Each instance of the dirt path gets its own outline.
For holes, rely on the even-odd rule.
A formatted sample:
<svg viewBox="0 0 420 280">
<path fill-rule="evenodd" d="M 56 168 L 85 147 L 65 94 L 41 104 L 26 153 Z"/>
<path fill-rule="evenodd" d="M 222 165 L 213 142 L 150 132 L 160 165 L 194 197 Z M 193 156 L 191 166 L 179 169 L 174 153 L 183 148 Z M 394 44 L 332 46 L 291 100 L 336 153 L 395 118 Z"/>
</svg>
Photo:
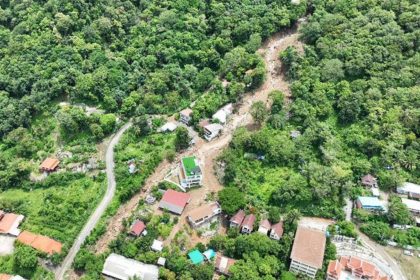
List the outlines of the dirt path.
<svg viewBox="0 0 420 280">
<path fill-rule="evenodd" d="M 172 164 L 166 161 L 162 162 L 156 169 L 146 182 L 142 192 L 137 194 L 125 204 L 120 207 L 115 216 L 110 219 L 106 232 L 96 244 L 94 249 L 96 253 L 101 253 L 106 250 L 110 241 L 115 239 L 119 233 L 123 229 L 122 220 L 129 218 L 135 210 L 140 199 L 146 197 L 152 187 L 163 179 L 168 171 L 176 165 L 183 156 L 193 154 L 197 156 L 200 161 L 203 168 L 203 187 L 190 191 L 191 201 L 180 218 L 178 224 L 175 225 L 169 237 L 165 240 L 165 244 L 169 244 L 173 239 L 176 233 L 186 225 L 186 216 L 190 210 L 200 205 L 204 202 L 207 195 L 213 192 L 217 193 L 222 187 L 214 171 L 215 160 L 231 141 L 234 130 L 239 127 L 248 125 L 252 123 L 252 118 L 249 113 L 250 108 L 253 102 L 258 101 L 268 102 L 268 96 L 271 91 L 275 89 L 281 90 L 290 98 L 290 91 L 288 83 L 280 71 L 280 63 L 278 59 L 279 52 L 285 49 L 289 46 L 295 46 L 299 51 L 303 51 L 303 45 L 297 40 L 298 36 L 296 27 L 289 31 L 276 34 L 266 42 L 258 52 L 263 56 L 267 67 L 267 78 L 263 85 L 253 94 L 249 94 L 244 96 L 242 104 L 237 111 L 231 118 L 229 122 L 224 129 L 224 133 L 218 138 L 210 142 L 199 139 L 193 148 L 178 155 L 176 159 Z M 194 238 L 194 242 L 203 241 L 198 238 Z"/>
</svg>

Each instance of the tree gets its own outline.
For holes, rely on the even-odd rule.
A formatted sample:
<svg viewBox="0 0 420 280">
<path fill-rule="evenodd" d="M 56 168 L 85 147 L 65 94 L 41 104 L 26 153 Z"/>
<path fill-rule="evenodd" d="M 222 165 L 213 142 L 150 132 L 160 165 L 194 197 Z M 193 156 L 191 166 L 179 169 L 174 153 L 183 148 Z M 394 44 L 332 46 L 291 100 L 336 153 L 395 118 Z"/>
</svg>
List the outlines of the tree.
<svg viewBox="0 0 420 280">
<path fill-rule="evenodd" d="M 265 102 L 259 101 L 255 102 L 254 102 L 251 107 L 251 114 L 255 122 L 259 125 L 261 125 L 265 120 L 268 114 L 267 109 L 264 103 Z"/>
<path fill-rule="evenodd" d="M 35 271 L 38 263 L 37 254 L 35 250 L 30 247 L 22 245 L 16 247 L 13 257 L 13 268 L 16 273 L 26 278 L 31 278 L 32 275 Z"/>
<path fill-rule="evenodd" d="M 187 128 L 181 126 L 176 129 L 175 143 L 175 147 L 176 151 L 180 151 L 188 148 L 191 141 L 191 137 L 189 135 Z"/>
<path fill-rule="evenodd" d="M 321 71 L 321 76 L 324 81 L 331 81 L 336 82 L 340 80 L 345 77 L 344 76 L 343 63 L 338 59 L 329 59 L 323 61 Z"/>
<path fill-rule="evenodd" d="M 395 196 L 391 196 L 387 215 L 390 222 L 390 223 L 394 224 L 407 225 L 412 223 L 412 220 L 411 215 L 406 205 L 402 203 L 401 199 L 399 197 Z"/>
<path fill-rule="evenodd" d="M 244 193 L 239 190 L 238 188 L 234 187 L 225 187 L 221 191 L 220 190 L 218 195 L 220 204 L 221 204 L 222 209 L 226 214 L 231 215 L 232 215 L 237 211 L 245 206 L 245 198 Z"/>
<path fill-rule="evenodd" d="M 134 118 L 133 123 L 133 127 L 134 133 L 138 136 L 145 136 L 149 133 L 151 129 L 149 124 L 148 117 L 145 115 L 141 115 L 143 116 L 136 117 Z"/>
</svg>

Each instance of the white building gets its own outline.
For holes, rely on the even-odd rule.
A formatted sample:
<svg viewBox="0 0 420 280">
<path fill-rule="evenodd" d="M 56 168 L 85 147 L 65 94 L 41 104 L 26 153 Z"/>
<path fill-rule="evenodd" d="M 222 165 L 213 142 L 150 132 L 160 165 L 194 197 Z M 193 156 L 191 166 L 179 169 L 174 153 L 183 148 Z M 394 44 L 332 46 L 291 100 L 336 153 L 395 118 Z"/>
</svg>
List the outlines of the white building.
<svg viewBox="0 0 420 280">
<path fill-rule="evenodd" d="M 220 124 L 216 124 L 216 123 L 214 124 L 210 124 L 203 127 L 204 133 L 204 137 L 207 141 L 211 141 L 212 140 L 219 135 L 223 128 L 224 127 Z"/>
<path fill-rule="evenodd" d="M 197 159 L 193 156 L 190 157 L 186 157 L 182 158 L 181 162 L 180 173 L 180 179 L 181 187 L 182 187 L 184 191 L 189 188 L 196 186 L 200 186 L 202 182 L 202 172 Z"/>
<path fill-rule="evenodd" d="M 180 122 L 181 122 L 187 125 L 189 124 L 192 118 L 192 113 L 193 113 L 192 109 L 188 108 L 185 109 L 180 112 L 180 120 L 179 118 Z"/>
<path fill-rule="evenodd" d="M 420 199 L 420 185 L 408 182 L 404 182 L 400 187 L 397 187 L 397 193 L 401 194 L 405 194 L 409 196 L 407 197 L 413 198 Z"/>
<path fill-rule="evenodd" d="M 233 105 L 230 103 L 219 109 L 214 115 L 213 113 L 212 119 L 221 123 L 221 124 L 225 124 L 226 123 L 228 118 L 233 112 Z"/>
<path fill-rule="evenodd" d="M 143 280 L 158 280 L 159 270 L 157 266 L 143 263 L 132 259 L 126 258 L 123 256 L 112 253 L 108 257 L 105 262 L 102 272 L 102 274 L 113 279 L 128 280 L 133 278 L 138 277 Z"/>
<path fill-rule="evenodd" d="M 175 131 L 176 127 L 177 129 L 177 124 L 176 124 L 172 122 L 169 122 L 165 124 L 161 127 L 159 129 L 160 132 L 171 132 Z"/>
<path fill-rule="evenodd" d="M 318 270 L 322 268 L 324 254 L 326 243 L 326 237 L 323 231 L 311 228 L 307 228 L 302 226 L 298 226 L 295 237 L 292 250 L 291 257 L 290 271 L 294 273 L 300 273 L 305 275 L 310 278 L 314 279 Z"/>
<path fill-rule="evenodd" d="M 420 215 L 420 201 L 407 199 L 403 198 L 402 199 L 402 203 L 405 204 L 410 212 L 415 215 Z"/>
</svg>

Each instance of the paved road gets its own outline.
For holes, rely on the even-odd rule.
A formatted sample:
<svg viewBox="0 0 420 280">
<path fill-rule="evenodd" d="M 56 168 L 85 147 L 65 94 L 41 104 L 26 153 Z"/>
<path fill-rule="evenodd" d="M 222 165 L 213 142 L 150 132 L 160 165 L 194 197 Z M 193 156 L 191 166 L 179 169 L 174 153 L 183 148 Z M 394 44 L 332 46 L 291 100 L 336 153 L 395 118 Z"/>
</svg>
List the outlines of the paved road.
<svg viewBox="0 0 420 280">
<path fill-rule="evenodd" d="M 353 204 L 350 198 L 346 198 L 346 200 L 345 198 L 346 204 L 343 209 L 346 215 L 346 221 L 351 221 L 352 210 Z"/>
<path fill-rule="evenodd" d="M 70 268 L 77 253 L 87 237 L 96 225 L 108 206 L 112 200 L 115 194 L 116 184 L 114 172 L 114 149 L 116 145 L 119 141 L 123 133 L 131 126 L 131 121 L 122 127 L 113 137 L 107 147 L 106 154 L 106 167 L 107 181 L 108 183 L 106 192 L 102 200 L 93 213 L 76 239 L 64 260 L 62 264 L 57 270 L 55 274 L 55 279 L 60 280 L 64 279 L 66 271 Z"/>
</svg>

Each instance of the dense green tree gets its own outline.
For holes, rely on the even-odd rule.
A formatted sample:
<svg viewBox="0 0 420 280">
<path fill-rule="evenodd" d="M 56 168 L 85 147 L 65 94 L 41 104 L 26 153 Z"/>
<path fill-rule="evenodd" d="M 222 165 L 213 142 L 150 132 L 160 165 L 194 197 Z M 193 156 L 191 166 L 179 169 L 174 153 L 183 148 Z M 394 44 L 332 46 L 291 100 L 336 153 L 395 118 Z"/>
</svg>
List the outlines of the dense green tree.
<svg viewBox="0 0 420 280">
<path fill-rule="evenodd" d="M 176 129 L 175 144 L 175 149 L 178 151 L 183 150 L 188 148 L 190 144 L 191 138 L 187 129 L 187 128 L 181 126 Z"/>
<path fill-rule="evenodd" d="M 16 273 L 22 276 L 27 278 L 31 278 L 36 269 L 38 262 L 37 254 L 35 250 L 27 246 L 20 245 L 22 246 L 17 246 L 14 253 L 13 262 L 13 268 Z"/>
<path fill-rule="evenodd" d="M 400 198 L 395 196 L 391 196 L 387 214 L 390 223 L 395 224 L 406 225 L 411 223 L 412 221 L 411 214 L 405 204 L 403 204 Z"/>
<path fill-rule="evenodd" d="M 266 105 L 261 101 L 257 101 L 252 104 L 250 112 L 256 124 L 261 125 L 266 119 L 268 114 L 267 111 Z"/>
<path fill-rule="evenodd" d="M 243 193 L 238 188 L 234 187 L 226 187 L 221 190 L 218 195 L 219 201 L 221 205 L 223 211 L 229 215 L 232 215 L 237 211 L 245 206 L 245 197 Z"/>
</svg>

